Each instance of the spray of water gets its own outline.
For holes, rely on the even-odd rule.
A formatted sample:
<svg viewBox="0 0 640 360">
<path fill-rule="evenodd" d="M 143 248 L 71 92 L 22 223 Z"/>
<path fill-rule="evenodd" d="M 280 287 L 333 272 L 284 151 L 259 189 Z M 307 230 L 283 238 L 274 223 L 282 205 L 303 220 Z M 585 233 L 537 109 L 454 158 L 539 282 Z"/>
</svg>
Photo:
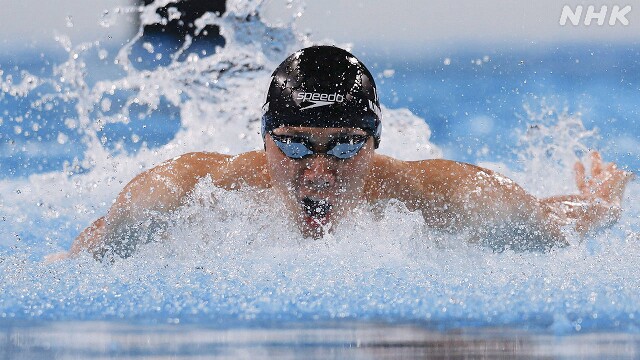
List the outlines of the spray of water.
<svg viewBox="0 0 640 360">
<path fill-rule="evenodd" d="M 219 26 L 227 44 L 211 54 L 190 53 L 189 38 L 164 67 L 144 68 L 138 65 L 134 45 L 143 39 L 142 26 L 157 22 L 155 10 L 172 2 L 168 0 L 121 12 L 139 12 L 142 30 L 112 57 L 98 43 L 75 45 L 59 38 L 69 57 L 48 78 L 24 73 L 19 81 L 3 76 L 2 90 L 20 98 L 38 93 L 30 108 L 47 108 L 47 104 L 62 102 L 72 105 L 76 113 L 64 123 L 83 151 L 56 171 L 0 180 L 0 275 L 0 319 L 122 319 L 150 321 L 258 325 L 264 322 L 345 319 L 426 322 L 446 326 L 469 325 L 509 325 L 547 329 L 562 333 L 584 329 L 616 329 L 639 331 L 640 299 L 637 260 L 640 256 L 640 209 L 633 200 L 639 192 L 638 184 L 631 184 L 625 204 L 627 208 L 619 225 L 551 253 L 499 253 L 465 242 L 464 236 L 441 233 L 425 226 L 421 216 L 394 202 L 376 214 L 363 205 L 322 240 L 303 239 L 284 213 L 278 198 L 271 191 L 222 191 L 205 178 L 192 193 L 189 203 L 171 214 L 159 215 L 167 230 L 161 235 L 151 234 L 151 240 L 130 257 L 100 264 L 88 255 L 47 266 L 40 261 L 45 254 L 68 248 L 73 238 L 93 220 L 107 211 L 113 198 L 134 175 L 165 160 L 189 151 L 241 152 L 261 147 L 259 128 L 260 105 L 272 69 L 292 51 L 312 43 L 296 30 L 295 21 L 305 6 L 291 1 L 292 15 L 288 23 L 270 26 L 260 16 L 262 1 L 229 1 L 227 12 L 219 17 L 208 13 L 196 21 L 197 31 L 210 24 Z M 529 112 L 531 126 L 521 134 L 522 146 L 518 153 L 522 168 L 513 170 L 502 165 L 501 170 L 539 196 L 567 192 L 573 162 L 585 152 L 595 133 L 583 127 L 579 116 L 547 109 Z M 380 152 L 407 160 L 441 157 L 441 151 L 429 141 L 431 133 L 425 122 L 405 109 L 384 109 L 384 133 Z M 159 121 L 167 108 L 177 110 L 180 128 L 163 144 L 144 143 L 144 130 L 128 134 L 128 141 L 109 139 L 104 130 L 112 125 Z M 108 78 L 92 72 L 86 58 L 93 54 L 112 61 Z M 155 57 L 154 44 L 144 43 L 142 49 Z M 71 141 L 67 131 L 57 141 Z M 134 152 L 126 147 L 141 142 Z"/>
</svg>

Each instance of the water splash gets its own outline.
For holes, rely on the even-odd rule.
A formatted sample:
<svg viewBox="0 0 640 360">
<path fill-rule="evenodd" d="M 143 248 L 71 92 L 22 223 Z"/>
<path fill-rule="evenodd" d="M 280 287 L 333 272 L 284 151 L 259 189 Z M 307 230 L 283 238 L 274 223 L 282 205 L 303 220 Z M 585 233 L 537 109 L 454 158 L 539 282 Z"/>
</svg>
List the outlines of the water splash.
<svg viewBox="0 0 640 360">
<path fill-rule="evenodd" d="M 580 113 L 570 113 L 567 106 L 561 109 L 548 105 L 543 100 L 539 111 L 535 111 L 529 106 L 525 106 L 528 125 L 526 131 L 520 133 L 520 142 L 517 155 L 519 161 L 523 165 L 523 172 L 528 178 L 527 185 L 536 190 L 535 195 L 540 196 L 550 196 L 556 194 L 576 193 L 577 189 L 573 182 L 550 182 L 545 175 L 551 173 L 561 178 L 574 179 L 573 166 L 578 161 L 587 162 L 590 151 L 596 148 L 599 137 L 597 129 L 586 129 L 582 121 Z"/>
<path fill-rule="evenodd" d="M 227 44 L 211 54 L 190 53 L 188 40 L 166 65 L 146 68 L 137 61 L 134 44 L 142 38 L 140 32 L 131 42 L 115 52 L 93 43 L 74 46 L 61 36 L 60 40 L 68 59 L 55 67 L 49 77 L 22 72 L 20 80 L 2 74 L 3 93 L 33 101 L 28 111 L 64 105 L 74 111 L 64 116 L 57 142 L 82 144 L 73 161 L 53 171 L 0 180 L 0 275 L 0 319 L 126 319 L 130 321 L 215 323 L 223 326 L 340 319 L 406 321 L 444 327 L 509 325 L 558 332 L 610 329 L 637 332 L 640 324 L 640 286 L 635 265 L 640 254 L 640 209 L 637 205 L 638 183 L 631 183 L 625 203 L 629 206 L 619 224 L 570 247 L 545 254 L 504 252 L 499 254 L 465 242 L 460 236 L 441 233 L 425 227 L 421 216 L 393 203 L 380 214 L 362 207 L 324 239 L 316 241 L 301 238 L 289 219 L 281 217 L 278 199 L 270 192 L 225 192 L 204 181 L 195 189 L 190 203 L 164 218 L 168 225 L 166 238 L 143 246 L 130 258 L 116 260 L 116 264 L 98 263 L 87 255 L 51 265 L 40 263 L 44 254 L 66 249 L 82 228 L 107 211 L 113 198 L 134 175 L 183 152 L 204 150 L 234 153 L 260 148 L 259 120 L 263 89 L 255 84 L 267 84 L 271 70 L 292 50 L 311 44 L 307 37 L 297 32 L 294 20 L 304 8 L 293 1 L 291 23 L 272 26 L 260 19 L 262 1 L 234 1 L 223 16 L 206 15 L 195 21 L 198 29 L 218 24 Z M 583 127 L 579 117 L 546 109 L 531 112 L 530 121 L 537 124 L 522 134 L 521 169 L 504 171 L 537 194 L 565 192 L 573 161 L 582 155 L 595 133 Z M 409 111 L 383 108 L 385 120 L 381 152 L 408 160 L 441 157 L 441 151 L 431 143 L 429 126 Z M 145 124 L 168 120 L 173 110 L 180 126 L 165 141 L 152 144 L 141 125 L 138 134 L 127 129 L 140 120 Z M 153 12 L 170 0 L 142 7 L 142 26 L 156 21 Z M 113 140 L 106 128 L 124 125 L 125 140 Z M 97 73 L 91 57 L 98 57 L 106 71 Z M 142 44 L 143 50 L 155 57 L 156 47 Z"/>
</svg>

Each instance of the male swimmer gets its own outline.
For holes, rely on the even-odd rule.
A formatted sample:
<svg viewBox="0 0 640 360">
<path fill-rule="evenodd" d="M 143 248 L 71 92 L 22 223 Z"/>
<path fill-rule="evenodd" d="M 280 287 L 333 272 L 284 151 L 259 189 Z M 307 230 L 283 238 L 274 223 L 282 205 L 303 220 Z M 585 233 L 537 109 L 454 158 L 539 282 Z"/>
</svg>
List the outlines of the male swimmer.
<svg viewBox="0 0 640 360">
<path fill-rule="evenodd" d="M 209 176 L 214 185 L 230 191 L 242 187 L 274 190 L 305 237 L 319 237 L 362 201 L 378 207 L 391 199 L 400 200 L 409 210 L 421 212 L 427 225 L 449 231 L 466 231 L 472 239 L 498 241 L 512 249 L 546 249 L 567 244 L 560 227 L 572 223 L 581 234 L 614 223 L 618 218 L 625 185 L 632 178 L 630 173 L 617 169 L 615 165 L 603 163 L 598 153 L 593 153 L 591 175 L 587 182 L 583 164 L 576 165 L 576 178 L 580 194 L 537 199 L 511 180 L 484 168 L 448 160 L 401 161 L 375 152 L 381 139 L 381 114 L 374 79 L 364 64 L 347 51 L 331 46 L 315 46 L 293 53 L 274 71 L 263 110 L 262 129 L 265 151 L 253 151 L 232 156 L 206 152 L 189 153 L 139 174 L 124 188 L 107 214 L 93 223 L 77 237 L 68 253 L 51 255 L 50 261 L 87 251 L 100 259 L 109 253 L 118 256 L 129 256 L 139 239 L 122 239 L 139 234 L 134 230 L 154 212 L 169 212 L 181 206 L 200 179 Z"/>
</svg>

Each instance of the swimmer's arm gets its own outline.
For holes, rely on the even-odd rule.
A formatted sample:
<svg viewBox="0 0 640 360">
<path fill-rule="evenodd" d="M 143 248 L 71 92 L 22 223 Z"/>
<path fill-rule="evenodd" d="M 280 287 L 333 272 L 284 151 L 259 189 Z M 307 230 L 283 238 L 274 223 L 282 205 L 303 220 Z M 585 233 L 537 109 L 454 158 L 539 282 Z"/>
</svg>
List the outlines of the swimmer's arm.
<svg viewBox="0 0 640 360">
<path fill-rule="evenodd" d="M 446 160 L 430 160 L 409 162 L 386 159 L 380 156 L 382 164 L 376 169 L 385 169 L 376 175 L 383 182 L 382 191 L 376 198 L 393 198 L 401 200 L 412 210 L 420 210 L 428 224 L 438 228 L 456 230 L 467 230 L 478 233 L 485 231 L 504 231 L 512 229 L 521 229 L 519 236 L 539 243 L 546 248 L 554 244 L 565 245 L 566 241 L 560 229 L 560 225 L 547 205 L 525 191 L 513 181 L 489 170 L 472 165 Z"/>
<path fill-rule="evenodd" d="M 610 227 L 618 221 L 622 212 L 622 206 L 579 195 L 560 195 L 542 199 L 541 202 L 548 206 L 563 225 L 575 224 L 575 230 L 581 235 L 585 235 L 590 232 L 603 228 Z"/>
<path fill-rule="evenodd" d="M 69 252 L 49 255 L 44 261 L 50 262 L 74 256 L 84 250 L 96 256 L 110 236 L 126 232 L 127 228 L 149 218 L 151 212 L 165 213 L 175 209 L 182 204 L 187 195 L 202 177 L 210 176 L 214 185 L 230 190 L 245 186 L 263 188 L 268 187 L 270 182 L 266 171 L 264 153 L 260 151 L 253 151 L 234 156 L 212 153 L 190 153 L 168 161 L 138 175 L 125 186 L 106 215 L 95 221 L 77 236 Z"/>
<path fill-rule="evenodd" d="M 618 221 L 621 213 L 621 203 L 626 185 L 634 177 L 632 173 L 620 170 L 612 163 L 604 163 L 598 152 L 592 152 L 591 178 L 586 177 L 584 164 L 576 163 L 576 181 L 580 194 L 555 196 L 543 199 L 538 199 L 530 195 L 514 182 L 494 172 L 471 165 L 441 160 L 431 160 L 417 167 L 421 172 L 428 171 L 436 176 L 423 176 L 422 192 L 439 194 L 449 199 L 447 203 L 453 205 L 457 204 L 457 213 L 467 214 L 461 218 L 468 224 L 477 224 L 483 221 L 498 221 L 505 219 L 527 222 L 550 239 L 556 238 L 564 244 L 564 238 L 559 228 L 564 225 L 574 224 L 577 232 L 582 235 L 594 230 L 611 225 Z M 413 175 L 419 178 L 418 174 Z"/>
<path fill-rule="evenodd" d="M 116 199 L 106 215 L 93 222 L 90 226 L 80 233 L 73 243 L 68 253 L 54 254 L 45 260 L 52 261 L 68 257 L 72 257 L 84 251 L 88 252 L 96 256 L 108 240 L 109 235 L 123 233 L 129 227 L 144 219 L 151 212 L 167 212 L 177 207 L 188 191 L 194 186 L 198 179 L 193 160 L 193 154 L 187 154 L 178 158 L 171 160 L 138 175 L 125 186 Z"/>
<path fill-rule="evenodd" d="M 95 249 L 98 249 L 105 232 L 105 215 L 95 221 L 78 235 L 72 244 L 68 252 L 60 252 L 46 255 L 44 260 L 46 264 L 77 256 L 80 252 L 87 251 L 94 254 Z"/>
<path fill-rule="evenodd" d="M 460 224 L 482 238 L 492 238 L 501 233 L 508 237 L 511 241 L 519 243 L 518 247 L 522 248 L 541 249 L 556 246 L 564 246 L 568 244 L 561 230 L 561 224 L 549 206 L 527 192 L 520 186 L 512 180 L 488 169 L 472 165 L 460 163 L 452 163 L 446 171 L 451 174 L 448 180 L 452 193 L 450 202 L 465 223 Z"/>
<path fill-rule="evenodd" d="M 45 259 L 45 261 L 53 261 L 74 256 L 85 251 L 97 256 L 102 248 L 108 241 L 109 236 L 124 233 L 138 222 L 142 221 L 151 212 L 167 212 L 177 207 L 182 199 L 197 180 L 187 178 L 181 175 L 189 168 L 179 159 L 173 159 L 138 175 L 125 186 L 116 199 L 106 215 L 95 221 L 78 235 L 74 241 L 68 253 L 53 254 Z"/>
</svg>

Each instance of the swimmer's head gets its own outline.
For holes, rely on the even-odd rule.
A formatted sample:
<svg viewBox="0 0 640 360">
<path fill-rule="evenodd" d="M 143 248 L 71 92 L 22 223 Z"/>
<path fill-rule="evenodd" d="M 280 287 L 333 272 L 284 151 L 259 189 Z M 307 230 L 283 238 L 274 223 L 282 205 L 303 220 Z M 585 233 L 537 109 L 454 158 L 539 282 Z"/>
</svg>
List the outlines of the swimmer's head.
<svg viewBox="0 0 640 360">
<path fill-rule="evenodd" d="M 273 74 L 263 109 L 262 126 L 263 139 L 276 128 L 283 127 L 350 128 L 360 129 L 373 137 L 375 148 L 379 145 L 381 130 L 381 112 L 377 93 L 373 77 L 364 64 L 349 52 L 333 46 L 314 46 L 297 51 L 280 64 Z"/>
</svg>

